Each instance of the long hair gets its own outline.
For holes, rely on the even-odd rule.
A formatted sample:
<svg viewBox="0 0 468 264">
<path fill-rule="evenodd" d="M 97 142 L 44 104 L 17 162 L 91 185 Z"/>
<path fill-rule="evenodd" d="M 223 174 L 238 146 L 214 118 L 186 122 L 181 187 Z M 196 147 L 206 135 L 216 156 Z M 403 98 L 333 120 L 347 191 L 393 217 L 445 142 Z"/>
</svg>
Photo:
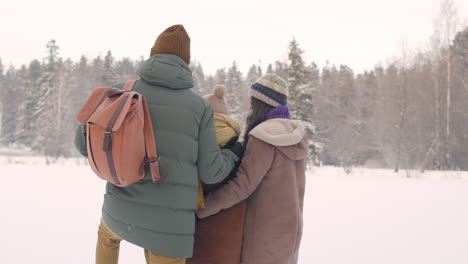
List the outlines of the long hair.
<svg viewBox="0 0 468 264">
<path fill-rule="evenodd" d="M 251 97 L 250 111 L 246 121 L 246 127 L 244 133 L 244 147 L 246 147 L 248 143 L 249 137 L 249 133 L 257 126 L 263 122 L 266 121 L 267 113 L 274 108 L 274 107 L 263 102 L 256 98 Z M 265 87 L 269 91 L 279 97 L 283 99 L 287 99 L 287 96 Z"/>
</svg>

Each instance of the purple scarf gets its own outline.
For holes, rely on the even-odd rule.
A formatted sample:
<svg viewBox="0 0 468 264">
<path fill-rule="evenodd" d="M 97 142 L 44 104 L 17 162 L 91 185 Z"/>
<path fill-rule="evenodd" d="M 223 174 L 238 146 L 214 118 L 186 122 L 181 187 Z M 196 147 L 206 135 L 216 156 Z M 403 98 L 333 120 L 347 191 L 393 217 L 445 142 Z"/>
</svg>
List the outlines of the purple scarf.
<svg viewBox="0 0 468 264">
<path fill-rule="evenodd" d="M 285 105 L 271 109 L 266 115 L 266 120 L 278 118 L 285 119 L 290 119 L 290 117 L 289 108 Z"/>
</svg>

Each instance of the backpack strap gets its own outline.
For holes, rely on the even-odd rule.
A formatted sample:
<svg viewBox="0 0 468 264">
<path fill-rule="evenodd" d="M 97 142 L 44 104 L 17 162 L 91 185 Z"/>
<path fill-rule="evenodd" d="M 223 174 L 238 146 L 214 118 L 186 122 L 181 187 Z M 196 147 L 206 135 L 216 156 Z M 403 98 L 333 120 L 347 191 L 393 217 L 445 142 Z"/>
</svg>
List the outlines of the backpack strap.
<svg viewBox="0 0 468 264">
<path fill-rule="evenodd" d="M 153 182 L 156 183 L 160 181 L 161 179 L 159 168 L 160 157 L 157 154 L 157 150 L 151 118 L 150 114 L 146 100 L 144 96 L 142 96 L 142 100 L 144 113 L 144 132 L 145 140 L 146 158 L 145 167 L 149 166 Z M 132 91 L 133 87 L 137 80 L 130 80 L 125 83 L 123 90 L 128 91 Z"/>
<path fill-rule="evenodd" d="M 136 80 L 130 80 L 126 82 L 122 89 L 126 91 L 132 91 L 133 87 L 136 82 Z"/>
<path fill-rule="evenodd" d="M 120 94 L 124 94 L 122 99 L 113 115 L 106 128 L 104 140 L 103 150 L 106 154 L 107 159 L 110 172 L 115 184 L 121 184 L 117 176 L 114 160 L 112 153 L 112 129 L 125 104 L 129 97 L 129 93 L 124 93 L 132 90 L 134 83 L 135 85 L 135 80 L 126 82 L 123 88 L 124 92 L 120 89 L 110 89 L 106 94 L 101 101 L 98 106 L 106 99 L 113 96 Z"/>
<path fill-rule="evenodd" d="M 115 167 L 114 158 L 112 152 L 112 128 L 114 125 L 126 102 L 129 97 L 128 93 L 123 94 L 123 98 L 119 104 L 111 119 L 108 124 L 104 133 L 104 141 L 103 150 L 106 154 L 109 169 L 112 177 L 115 183 L 116 184 L 120 184 L 120 182 L 117 176 L 116 168 Z"/>
<path fill-rule="evenodd" d="M 143 102 L 144 114 L 144 131 L 145 139 L 146 155 L 147 159 L 145 163 L 145 167 L 149 166 L 153 182 L 156 183 L 160 181 L 161 179 L 159 168 L 160 157 L 157 154 L 157 148 L 154 136 L 154 133 L 151 119 L 150 114 L 146 100 L 143 96 L 142 98 Z"/>
</svg>

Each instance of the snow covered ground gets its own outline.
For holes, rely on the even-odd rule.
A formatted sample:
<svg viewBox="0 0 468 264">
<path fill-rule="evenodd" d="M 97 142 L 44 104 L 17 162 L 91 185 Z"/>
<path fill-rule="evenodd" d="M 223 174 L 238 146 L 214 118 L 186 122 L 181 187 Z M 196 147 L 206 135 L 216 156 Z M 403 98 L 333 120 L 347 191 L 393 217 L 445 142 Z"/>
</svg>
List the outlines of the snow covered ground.
<svg viewBox="0 0 468 264">
<path fill-rule="evenodd" d="M 406 171 L 396 175 L 391 170 L 368 169 L 355 169 L 351 175 L 346 175 L 341 168 L 323 167 L 309 171 L 305 208 L 305 226 L 299 264 L 468 264 L 468 172 L 429 172 L 422 174 L 411 171 L 411 178 L 406 178 Z M 5 264 L 27 263 L 72 264 L 94 263 L 94 252 L 97 228 L 103 196 L 104 182 L 96 178 L 82 159 L 62 161 L 50 166 L 44 165 L 44 158 L 0 157 L 0 178 L 2 188 L 0 192 L 0 263 Z M 128 243 L 122 243 L 120 264 L 144 263 L 143 250 Z"/>
</svg>

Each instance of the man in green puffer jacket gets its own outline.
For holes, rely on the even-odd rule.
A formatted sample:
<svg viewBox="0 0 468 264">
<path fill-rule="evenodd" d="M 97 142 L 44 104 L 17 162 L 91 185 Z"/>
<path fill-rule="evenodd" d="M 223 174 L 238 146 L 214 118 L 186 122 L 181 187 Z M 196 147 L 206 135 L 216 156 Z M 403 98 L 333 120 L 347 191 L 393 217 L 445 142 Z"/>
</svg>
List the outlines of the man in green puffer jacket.
<svg viewBox="0 0 468 264">
<path fill-rule="evenodd" d="M 159 154 L 161 158 L 161 174 L 166 171 L 167 177 L 165 182 L 154 184 L 148 171 L 143 180 L 127 187 L 119 187 L 107 182 L 102 213 L 102 222 L 100 227 L 96 257 L 96 263 L 117 263 L 119 241 L 124 240 L 144 248 L 147 263 L 185 263 L 185 259 L 192 256 L 195 227 L 195 211 L 198 187 L 198 180 L 210 184 L 219 182 L 226 178 L 242 155 L 242 147 L 239 143 L 231 149 L 220 150 L 217 142 L 212 109 L 208 102 L 192 91 L 193 84 L 192 75 L 188 65 L 190 61 L 190 39 L 182 25 L 176 25 L 167 29 L 158 37 L 154 46 L 151 50 L 151 57 L 138 69 L 137 74 L 140 78 L 133 88 L 147 98 Z M 75 140 L 76 148 L 86 157 L 86 146 L 79 126 Z"/>
</svg>

